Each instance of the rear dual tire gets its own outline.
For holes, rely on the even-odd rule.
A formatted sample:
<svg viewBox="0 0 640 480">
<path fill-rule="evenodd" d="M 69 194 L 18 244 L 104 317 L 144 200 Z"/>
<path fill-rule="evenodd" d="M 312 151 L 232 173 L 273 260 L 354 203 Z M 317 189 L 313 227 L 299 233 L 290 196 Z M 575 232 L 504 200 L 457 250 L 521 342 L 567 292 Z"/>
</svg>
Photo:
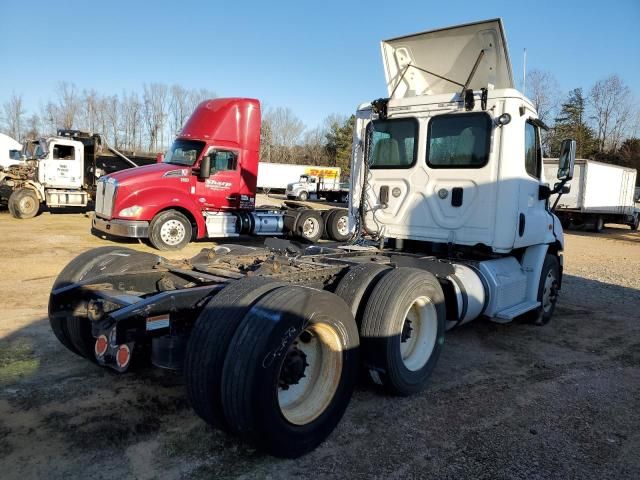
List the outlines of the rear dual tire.
<svg viewBox="0 0 640 480">
<path fill-rule="evenodd" d="M 441 286 L 435 276 L 426 271 L 412 268 L 398 268 L 384 275 L 375 286 L 364 309 L 360 328 L 363 363 L 372 381 L 394 395 L 405 396 L 419 392 L 424 388 L 437 362 L 444 343 L 446 320 L 444 297 Z"/>
<path fill-rule="evenodd" d="M 231 342 L 225 363 L 222 382 L 222 401 L 226 418 L 233 432 L 276 457 L 295 458 L 314 449 L 332 432 L 343 415 L 352 395 L 358 369 L 358 334 L 355 322 L 346 304 L 332 293 L 302 287 L 290 286 L 269 293 L 256 303 L 242 321 Z"/>
</svg>

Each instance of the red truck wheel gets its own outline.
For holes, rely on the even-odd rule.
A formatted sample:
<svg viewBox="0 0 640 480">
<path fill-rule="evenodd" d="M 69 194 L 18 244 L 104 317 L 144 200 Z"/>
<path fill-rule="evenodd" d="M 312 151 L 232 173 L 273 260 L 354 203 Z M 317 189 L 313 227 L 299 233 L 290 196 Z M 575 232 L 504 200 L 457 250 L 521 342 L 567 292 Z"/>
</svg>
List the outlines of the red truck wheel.
<svg viewBox="0 0 640 480">
<path fill-rule="evenodd" d="M 183 248 L 191 241 L 193 232 L 190 220 L 183 214 L 175 210 L 169 210 L 160 213 L 154 217 L 150 225 L 149 240 L 154 247 L 159 250 L 178 250 Z"/>
</svg>

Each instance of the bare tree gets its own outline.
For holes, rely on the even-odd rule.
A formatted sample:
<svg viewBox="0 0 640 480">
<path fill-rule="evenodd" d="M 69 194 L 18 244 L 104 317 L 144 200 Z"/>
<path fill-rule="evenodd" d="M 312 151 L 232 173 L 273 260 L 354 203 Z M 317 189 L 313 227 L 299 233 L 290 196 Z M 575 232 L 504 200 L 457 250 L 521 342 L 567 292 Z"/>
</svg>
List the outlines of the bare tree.
<svg viewBox="0 0 640 480">
<path fill-rule="evenodd" d="M 527 75 L 527 89 L 526 94 L 532 101 L 537 111 L 539 117 L 543 122 L 550 121 L 556 115 L 560 102 L 560 89 L 557 81 L 553 75 L 549 72 L 538 70 L 532 70 Z"/>
<path fill-rule="evenodd" d="M 3 103 L 4 119 L 6 125 L 6 129 L 9 135 L 21 142 L 23 138 L 24 119 L 25 113 L 22 96 L 15 93 L 12 94 L 8 101 Z"/>
<path fill-rule="evenodd" d="M 84 90 L 82 94 L 82 99 L 79 108 L 79 116 L 80 118 L 79 123 L 80 127 L 91 132 L 96 132 L 99 124 L 99 118 L 102 113 L 100 110 L 101 104 L 101 100 L 99 94 L 93 89 L 89 90 Z"/>
<path fill-rule="evenodd" d="M 123 144 L 125 148 L 132 150 L 140 150 L 142 147 L 142 129 L 139 125 L 142 119 L 142 107 L 138 95 L 134 92 L 130 94 L 123 92 L 122 96 L 120 113 L 121 129 L 123 133 Z"/>
<path fill-rule="evenodd" d="M 118 133 L 120 109 L 119 106 L 119 101 L 117 95 L 113 95 L 105 98 L 103 102 L 104 108 L 105 123 L 108 125 L 108 129 L 103 132 L 104 135 L 107 135 L 110 141 L 115 148 L 119 148 L 119 137 Z"/>
<path fill-rule="evenodd" d="M 27 120 L 26 125 L 26 130 L 24 138 L 27 139 L 35 139 L 41 136 L 41 131 L 42 129 L 40 117 L 36 114 L 32 114 Z"/>
<path fill-rule="evenodd" d="M 264 116 L 265 121 L 268 123 L 270 131 L 270 142 L 271 140 L 270 153 L 271 158 L 273 162 L 291 163 L 295 160 L 293 150 L 295 145 L 297 145 L 305 128 L 303 123 L 293 112 L 290 108 L 279 107 L 274 109 L 269 109 Z"/>
<path fill-rule="evenodd" d="M 150 151 L 157 151 L 164 146 L 164 132 L 168 106 L 168 89 L 166 85 L 157 83 L 148 84 L 143 85 L 143 116 L 147 129 Z"/>
<path fill-rule="evenodd" d="M 76 118 L 80 104 L 77 91 L 75 84 L 66 81 L 58 83 L 57 94 L 57 101 L 58 115 L 61 127 L 65 129 L 72 129 L 77 119 Z"/>
<path fill-rule="evenodd" d="M 590 92 L 589 102 L 592 112 L 591 118 L 594 122 L 598 145 L 598 151 L 615 150 L 620 144 L 628 129 L 632 128 L 633 118 L 631 91 L 617 75 L 612 75 L 595 83 Z"/>
<path fill-rule="evenodd" d="M 172 136 L 177 134 L 182 128 L 187 117 L 191 113 L 189 110 L 189 92 L 182 86 L 175 84 L 171 87 L 170 114 L 170 133 Z"/>
</svg>

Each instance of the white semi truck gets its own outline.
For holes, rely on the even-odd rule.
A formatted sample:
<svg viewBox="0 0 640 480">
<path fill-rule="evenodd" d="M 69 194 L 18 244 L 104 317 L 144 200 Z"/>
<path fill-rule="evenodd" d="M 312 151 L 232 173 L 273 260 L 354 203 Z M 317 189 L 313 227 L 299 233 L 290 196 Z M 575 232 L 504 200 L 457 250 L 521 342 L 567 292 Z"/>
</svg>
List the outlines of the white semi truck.
<svg viewBox="0 0 640 480">
<path fill-rule="evenodd" d="M 570 225 L 585 226 L 596 232 L 602 231 L 607 223 L 625 224 L 637 231 L 640 224 L 640 215 L 635 206 L 635 189 L 637 173 L 635 169 L 584 159 L 577 159 L 575 167 L 575 173 L 570 192 L 557 200 L 556 213 L 567 229 Z M 554 176 L 558 169 L 558 159 L 552 159 L 545 162 L 545 173 L 549 176 Z M 553 203 L 558 198 L 556 193 L 551 199 Z"/>
<path fill-rule="evenodd" d="M 175 261 L 117 246 L 104 247 L 83 253 L 66 266 L 54 283 L 49 303 L 51 329 L 64 346 L 88 360 L 120 372 L 128 371 L 133 359 L 149 357 L 153 365 L 184 370 L 188 396 L 195 411 L 210 425 L 240 437 L 277 457 L 296 457 L 312 450 L 330 434 L 346 410 L 360 370 L 387 394 L 405 396 L 424 390 L 445 345 L 445 332 L 480 317 L 504 324 L 520 317 L 542 326 L 551 320 L 562 284 L 564 239 L 561 223 L 550 207 L 550 195 L 565 191 L 575 162 L 575 141 L 564 140 L 557 177 L 545 179 L 539 130 L 544 128 L 531 101 L 515 89 L 501 20 L 491 20 L 392 39 L 381 43 L 389 96 L 359 106 L 354 132 L 349 220 L 353 240 L 341 246 L 316 245 L 305 249 L 284 240 L 269 239 L 262 248 L 228 244 L 205 250 L 189 260 Z"/>
</svg>

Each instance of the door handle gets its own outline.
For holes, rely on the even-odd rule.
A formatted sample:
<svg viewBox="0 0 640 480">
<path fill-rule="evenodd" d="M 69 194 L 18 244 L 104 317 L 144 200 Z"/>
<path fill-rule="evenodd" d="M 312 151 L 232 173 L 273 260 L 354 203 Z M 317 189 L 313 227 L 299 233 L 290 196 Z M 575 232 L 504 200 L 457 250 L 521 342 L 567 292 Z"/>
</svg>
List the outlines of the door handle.
<svg viewBox="0 0 640 480">
<path fill-rule="evenodd" d="M 453 189 L 452 187 L 451 205 L 454 207 L 459 207 L 462 205 L 463 201 L 463 188 L 461 187 L 454 187 Z"/>
</svg>

